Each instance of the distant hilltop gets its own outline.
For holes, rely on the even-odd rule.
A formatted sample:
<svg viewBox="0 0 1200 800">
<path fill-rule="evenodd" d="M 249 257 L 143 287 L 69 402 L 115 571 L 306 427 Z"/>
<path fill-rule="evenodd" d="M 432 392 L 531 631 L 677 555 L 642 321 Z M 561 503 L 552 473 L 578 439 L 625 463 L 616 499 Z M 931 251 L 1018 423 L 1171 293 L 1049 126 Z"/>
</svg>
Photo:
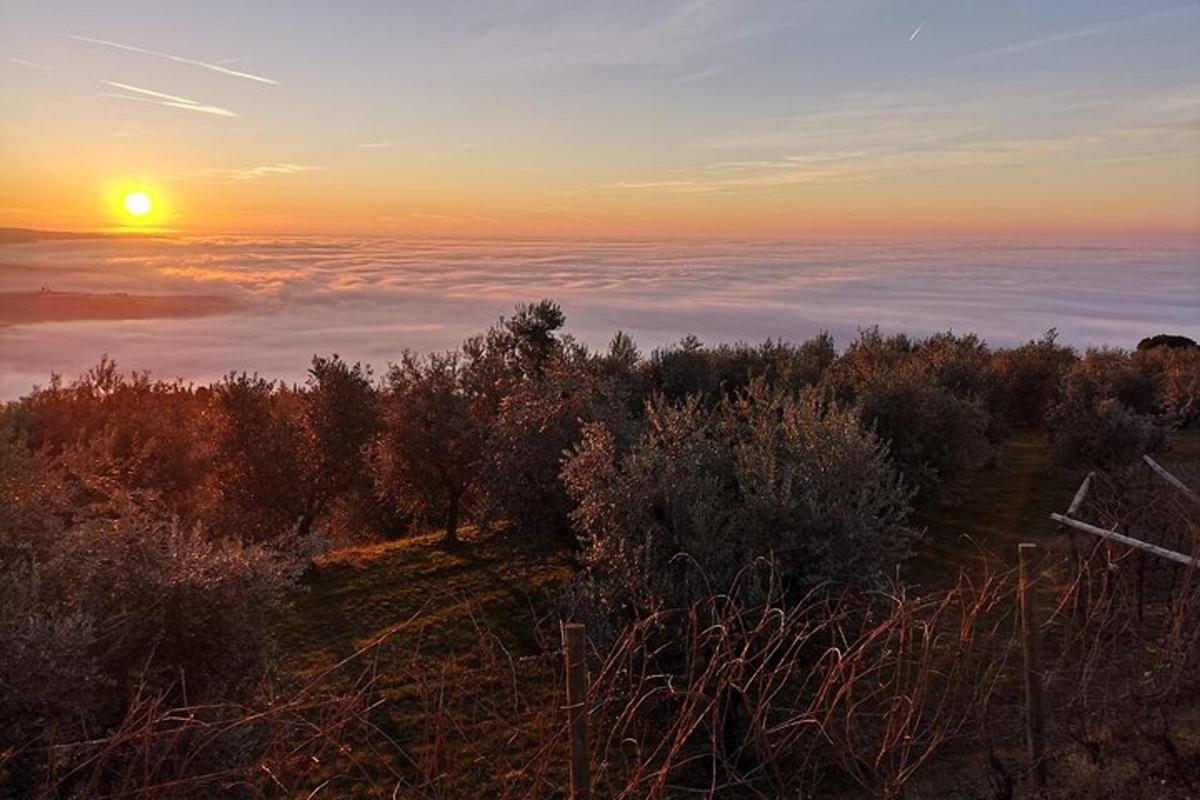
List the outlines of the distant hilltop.
<svg viewBox="0 0 1200 800">
<path fill-rule="evenodd" d="M 48 240 L 93 239 L 134 236 L 142 236 L 146 234 L 132 231 L 127 233 L 55 231 L 16 227 L 0 227 L 0 244 L 16 244 Z"/>
<path fill-rule="evenodd" d="M 88 320 L 123 320 L 165 318 L 192 318 L 233 312 L 241 307 L 235 298 L 216 295 L 192 295 L 186 294 L 142 295 L 123 292 L 107 293 L 95 293 L 59 291 L 44 286 L 36 291 L 0 292 L 0 328 L 12 325 L 19 325 Z"/>
</svg>

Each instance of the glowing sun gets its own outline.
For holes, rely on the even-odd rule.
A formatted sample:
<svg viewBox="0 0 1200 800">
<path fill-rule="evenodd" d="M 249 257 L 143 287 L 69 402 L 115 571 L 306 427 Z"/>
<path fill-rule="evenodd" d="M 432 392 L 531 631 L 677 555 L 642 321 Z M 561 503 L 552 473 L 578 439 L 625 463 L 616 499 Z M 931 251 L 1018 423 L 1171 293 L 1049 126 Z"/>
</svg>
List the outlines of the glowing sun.
<svg viewBox="0 0 1200 800">
<path fill-rule="evenodd" d="M 145 192 L 139 191 L 135 191 L 125 195 L 122 200 L 122 206 L 128 214 L 135 218 L 142 218 L 150 214 L 153 209 L 153 203 L 149 195 Z"/>
<path fill-rule="evenodd" d="M 101 195 L 104 209 L 118 231 L 152 231 L 174 217 L 170 197 L 162 191 L 158 184 L 143 178 L 113 178 L 104 184 Z"/>
</svg>

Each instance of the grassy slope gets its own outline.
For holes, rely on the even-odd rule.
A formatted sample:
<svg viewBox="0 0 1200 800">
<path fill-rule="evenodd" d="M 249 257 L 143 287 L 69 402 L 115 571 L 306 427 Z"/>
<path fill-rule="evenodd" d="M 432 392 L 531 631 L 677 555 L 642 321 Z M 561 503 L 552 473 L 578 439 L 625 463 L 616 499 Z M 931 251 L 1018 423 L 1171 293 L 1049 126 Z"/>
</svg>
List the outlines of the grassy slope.
<svg viewBox="0 0 1200 800">
<path fill-rule="evenodd" d="M 321 678 L 330 689 L 348 691 L 370 674 L 374 699 L 385 699 L 370 715 L 377 751 L 368 751 L 354 738 L 345 758 L 327 768 L 329 777 L 338 776 L 326 790 L 342 796 L 390 796 L 397 782 L 453 797 L 471 793 L 467 786 L 495 782 L 500 764 L 489 754 L 504 754 L 510 770 L 518 769 L 536 747 L 539 730 L 515 738 L 516 721 L 556 707 L 554 683 L 543 655 L 556 630 L 550 616 L 553 592 L 572 574 L 571 558 L 562 550 L 539 549 L 513 535 L 467 531 L 460 547 L 445 549 L 435 536 L 340 550 L 322 558 L 306 578 L 278 632 L 286 681 L 296 687 Z M 374 642 L 378 645 L 339 669 L 336 665 Z M 437 708 L 448 698 L 458 705 L 440 717 Z"/>
<path fill-rule="evenodd" d="M 422 536 L 399 541 L 339 550 L 319 559 L 294 602 L 294 614 L 285 621 L 282 632 L 283 649 L 304 669 L 315 669 L 346 657 L 377 636 L 433 619 L 438 623 L 428 639 L 430 646 L 451 650 L 476 642 L 473 620 L 503 633 L 514 645 L 526 649 L 536 644 L 528 620 L 532 610 L 544 605 L 546 590 L 561 583 L 571 572 L 571 560 L 566 552 L 534 547 L 515 536 L 467 531 L 461 546 L 446 550 L 435 536 Z"/>
<path fill-rule="evenodd" d="M 572 573 L 571 558 L 561 550 L 534 547 L 516 535 L 468 533 L 463 547 L 446 551 L 434 536 L 337 551 L 322 559 L 307 578 L 279 632 L 289 673 L 299 680 L 310 679 L 382 635 L 393 637 L 376 652 L 377 683 L 389 701 L 372 719 L 418 763 L 406 763 L 392 754 L 385 765 L 367 763 L 360 783 L 339 786 L 362 794 L 370 782 L 374 792 L 391 793 L 386 770 L 395 770 L 412 779 L 437 770 L 419 761 L 430 748 L 426 719 L 429 713 L 428 676 L 412 669 L 412 650 L 418 647 L 436 663 L 440 682 L 465 681 L 480 668 L 481 631 L 503 646 L 504 656 L 526 684 L 548 674 L 546 664 L 532 661 L 555 638 L 552 595 Z M 1002 445 L 995 466 L 968 477 L 939 503 L 919 513 L 917 523 L 928 528 L 928 541 L 905 571 L 909 579 L 926 585 L 942 581 L 978 551 L 967 536 L 992 553 L 1015 553 L 1015 542 L 1054 536 L 1048 513 L 1067 508 L 1080 476 L 1051 467 L 1044 436 L 1023 433 Z M 512 738 L 512 727 L 493 724 L 507 712 L 501 708 L 485 709 L 476 728 L 459 732 L 476 743 L 470 753 L 456 752 L 476 760 L 476 773 L 468 769 L 463 780 L 495 780 L 497 772 L 487 767 L 488 754 L 533 748 Z M 1165 463 L 1200 463 L 1200 433 L 1194 431 L 1178 441 Z M 553 685 L 514 701 L 511 720 L 534 704 L 556 705 Z M 355 760 L 371 761 L 372 755 L 360 753 Z M 346 682 L 358 674 L 346 670 Z"/>
<path fill-rule="evenodd" d="M 1021 433 L 1005 441 L 998 449 L 994 465 L 967 476 L 935 502 L 917 512 L 914 522 L 927 531 L 926 540 L 913 560 L 906 567 L 906 577 L 911 581 L 922 584 L 934 583 L 956 573 L 962 565 L 982 552 L 1015 559 L 1016 544 L 1021 541 L 1037 541 L 1055 532 L 1055 526 L 1047 517 L 1053 511 L 1065 511 L 1082 477 L 1079 471 L 1057 469 L 1051 464 L 1045 434 Z"/>
</svg>

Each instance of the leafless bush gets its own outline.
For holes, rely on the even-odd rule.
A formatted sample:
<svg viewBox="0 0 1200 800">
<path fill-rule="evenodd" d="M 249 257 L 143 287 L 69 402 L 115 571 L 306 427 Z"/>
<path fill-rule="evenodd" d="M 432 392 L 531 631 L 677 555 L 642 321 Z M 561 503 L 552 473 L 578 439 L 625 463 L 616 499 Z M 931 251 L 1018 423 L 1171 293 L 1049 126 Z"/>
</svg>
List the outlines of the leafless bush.
<svg viewBox="0 0 1200 800">
<path fill-rule="evenodd" d="M 659 619 L 649 618 L 632 627 L 602 661 L 593 688 L 593 717 L 600 732 L 595 759 L 604 793 L 616 797 L 665 797 L 685 788 L 713 798 L 737 791 L 750 796 L 789 796 L 813 790 L 832 770 L 874 794 L 897 797 L 918 769 L 951 737 L 966 727 L 1003 672 L 1003 645 L 1008 636 L 1006 604 L 1012 586 L 1001 576 L 989 574 L 978 584 L 965 580 L 949 591 L 918 599 L 900 591 L 875 598 L 865 608 L 846 596 L 820 589 L 791 604 L 776 596 L 753 606 L 743 604 L 737 591 L 707 599 L 684 612 L 687 633 L 681 638 L 665 636 Z"/>
<path fill-rule="evenodd" d="M 1089 762 L 1101 767 L 1120 753 L 1124 744 L 1114 731 L 1159 744 L 1180 769 L 1174 722 L 1200 697 L 1200 631 L 1194 623 L 1200 611 L 1200 587 L 1195 567 L 1169 561 L 1104 539 L 1086 542 L 1069 584 L 1061 592 L 1057 613 L 1062 640 L 1050 674 L 1059 690 L 1060 718 L 1065 721 L 1069 738 L 1084 752 Z M 1092 489 L 1080 515 L 1095 524 L 1194 557 L 1200 556 L 1200 516 L 1196 507 L 1184 495 L 1139 464 L 1111 473 L 1099 473 L 1093 478 Z M 1196 780 L 1200 775 L 1183 770 L 1184 779 Z"/>
<path fill-rule="evenodd" d="M 7 778 L 7 789 L 31 797 L 260 797 L 314 795 L 334 780 L 325 764 L 346 758 L 358 743 L 378 738 L 369 717 L 382 701 L 377 690 L 377 670 L 372 658 L 381 640 L 376 640 L 281 697 L 268 682 L 253 703 L 221 702 L 173 706 L 168 698 L 179 694 L 140 684 L 117 726 L 93 738 L 36 741 L 0 752 L 0 778 Z M 357 670 L 349 686 L 333 679 L 337 672 Z"/>
<path fill-rule="evenodd" d="M 728 593 L 710 596 L 685 609 L 663 610 L 638 620 L 610 647 L 594 653 L 595 670 L 590 697 L 594 772 L 598 794 L 605 797 L 744 796 L 805 796 L 849 783 L 874 797 L 920 796 L 931 765 L 964 757 L 976 780 L 971 795 L 1009 794 L 1021 785 L 1025 764 L 1007 755 L 1023 745 L 1020 641 L 1016 637 L 1016 575 L 988 559 L 980 569 L 964 572 L 954 586 L 919 596 L 897 587 L 883 596 L 859 597 L 818 589 L 795 601 L 774 593 L 763 600 L 735 585 Z M 1098 764 L 1115 757 L 1161 759 L 1169 779 L 1186 782 L 1193 773 L 1175 731 L 1176 709 L 1197 701 L 1200 636 L 1191 622 L 1200 608 L 1200 592 L 1191 573 L 1140 615 L 1130 585 L 1118 575 L 1132 563 L 1127 554 L 1112 554 L 1116 567 L 1101 554 L 1076 563 L 1052 547 L 1038 567 L 1036 589 L 1049 609 L 1041 634 L 1047 652 L 1045 678 L 1052 766 L 1079 747 Z M 1112 786 L 1115 779 L 1092 776 L 1098 783 L 1059 783 L 1065 796 L 1086 796 L 1093 786 Z"/>
<path fill-rule="evenodd" d="M 595 796 L 618 798 L 806 796 L 839 788 L 880 797 L 938 795 L 925 784 L 951 759 L 976 782 L 961 791 L 986 797 L 989 777 L 1013 785 L 1023 766 L 1004 753 L 1020 749 L 1020 646 L 1014 638 L 1016 576 L 989 560 L 948 588 L 917 595 L 898 586 L 883 594 L 850 594 L 819 585 L 800 597 L 788 597 L 774 580 L 741 573 L 727 592 L 711 594 L 684 608 L 662 609 L 631 622 L 611 645 L 591 651 L 592 677 L 588 699 Z M 550 625 L 539 629 L 541 652 L 517 656 L 462 597 L 472 634 L 447 658 L 438 615 L 426 608 L 346 659 L 283 694 L 266 685 L 255 703 L 171 707 L 162 694 L 140 692 L 113 734 L 58 745 L 54 767 L 38 775 L 46 795 L 70 789 L 78 795 L 209 796 L 216 791 L 235 796 L 380 793 L 419 797 L 495 796 L 531 799 L 561 796 L 566 783 L 566 716 L 562 708 L 561 661 Z M 1176 741 L 1170 706 L 1193 696 L 1199 642 L 1188 622 L 1200 598 L 1181 584 L 1172 598 L 1148 607 L 1141 623 L 1131 599 L 1099 553 L 1081 565 L 1051 553 L 1039 567 L 1038 590 L 1049 605 L 1044 632 L 1052 767 L 1077 747 L 1103 761 L 1124 745 L 1117 726 L 1169 754 Z M 1086 609 L 1072 613 L 1079 597 L 1086 597 Z"/>
</svg>

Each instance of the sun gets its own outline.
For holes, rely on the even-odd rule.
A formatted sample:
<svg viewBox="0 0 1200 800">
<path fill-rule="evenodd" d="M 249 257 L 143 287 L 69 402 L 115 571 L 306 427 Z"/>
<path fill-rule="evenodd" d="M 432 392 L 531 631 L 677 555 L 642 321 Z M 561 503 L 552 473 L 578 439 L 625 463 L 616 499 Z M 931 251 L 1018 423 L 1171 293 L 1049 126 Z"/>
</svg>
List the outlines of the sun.
<svg viewBox="0 0 1200 800">
<path fill-rule="evenodd" d="M 114 224 L 116 230 L 148 232 L 162 229 L 163 225 L 176 216 L 170 198 L 158 183 L 142 178 L 113 178 L 104 185 L 102 195 L 104 207 Z"/>
<path fill-rule="evenodd" d="M 146 192 L 140 191 L 126 193 L 122 199 L 122 206 L 129 215 L 135 218 L 143 218 L 150 214 L 153 210 L 154 205 L 150 197 Z"/>
</svg>

